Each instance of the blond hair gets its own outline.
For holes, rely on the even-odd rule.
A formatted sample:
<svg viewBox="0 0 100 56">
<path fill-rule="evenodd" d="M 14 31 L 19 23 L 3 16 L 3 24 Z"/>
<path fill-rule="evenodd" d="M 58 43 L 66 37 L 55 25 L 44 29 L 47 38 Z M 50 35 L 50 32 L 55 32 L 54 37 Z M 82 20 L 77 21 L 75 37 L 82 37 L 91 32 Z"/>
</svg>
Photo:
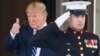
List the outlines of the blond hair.
<svg viewBox="0 0 100 56">
<path fill-rule="evenodd" d="M 41 2 L 33 2 L 29 4 L 26 8 L 26 14 L 28 11 L 32 11 L 35 10 L 41 12 L 45 15 L 47 16 L 47 13 L 45 4 Z"/>
</svg>

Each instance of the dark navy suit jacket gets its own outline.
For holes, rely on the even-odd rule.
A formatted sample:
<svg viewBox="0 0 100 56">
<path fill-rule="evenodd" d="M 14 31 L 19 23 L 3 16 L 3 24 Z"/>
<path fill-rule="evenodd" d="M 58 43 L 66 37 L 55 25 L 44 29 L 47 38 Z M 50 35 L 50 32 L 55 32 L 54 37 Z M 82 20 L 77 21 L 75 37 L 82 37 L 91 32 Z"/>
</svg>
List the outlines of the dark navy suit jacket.
<svg viewBox="0 0 100 56">
<path fill-rule="evenodd" d="M 11 51 L 17 50 L 16 51 L 16 55 L 19 56 L 31 56 L 31 51 L 33 46 L 29 44 L 29 40 L 32 36 L 33 38 L 33 29 L 28 26 L 22 26 L 20 30 L 20 33 L 15 36 L 15 39 L 12 39 L 11 34 L 9 33 L 6 38 L 5 43 L 6 50 Z M 55 56 L 55 53 L 51 50 L 48 48 L 41 48 L 40 56 Z"/>
</svg>

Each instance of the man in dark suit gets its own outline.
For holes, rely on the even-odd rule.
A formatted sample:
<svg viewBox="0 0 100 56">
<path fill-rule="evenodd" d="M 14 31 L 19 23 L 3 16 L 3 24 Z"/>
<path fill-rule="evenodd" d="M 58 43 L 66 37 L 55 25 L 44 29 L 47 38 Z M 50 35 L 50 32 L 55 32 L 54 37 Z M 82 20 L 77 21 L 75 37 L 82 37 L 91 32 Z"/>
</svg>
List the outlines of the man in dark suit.
<svg viewBox="0 0 100 56">
<path fill-rule="evenodd" d="M 15 23 L 13 25 L 9 33 L 6 38 L 5 43 L 6 50 L 11 51 L 17 50 L 16 51 L 16 56 L 55 56 L 54 52 L 48 48 L 44 48 L 36 47 L 36 49 L 34 53 L 35 53 L 34 55 L 32 50 L 34 46 L 30 45 L 29 43 L 29 39 L 32 37 L 36 38 L 33 36 L 38 33 L 37 31 L 41 29 L 48 24 L 46 22 L 47 14 L 46 7 L 43 3 L 39 2 L 33 2 L 29 4 L 26 9 L 26 15 L 27 13 L 28 21 L 29 25 L 24 25 L 20 26 L 20 22 L 19 18 L 17 18 Z"/>
<path fill-rule="evenodd" d="M 58 56 L 99 56 L 100 44 L 99 37 L 96 35 L 85 30 L 84 29 L 85 22 L 86 18 L 85 17 L 87 14 L 86 6 L 92 3 L 84 1 L 83 1 L 74 1 L 70 2 L 67 2 L 62 5 L 66 5 L 67 9 L 69 9 L 69 11 L 64 14 L 63 15 L 63 16 L 62 20 L 60 17 L 62 17 L 62 16 L 61 16 L 57 18 L 54 23 L 52 23 L 49 25 L 40 30 L 38 34 L 35 35 L 36 38 L 34 39 L 30 39 L 30 44 L 35 45 L 33 46 L 47 47 L 51 48 L 57 55 Z M 58 28 L 61 26 L 64 21 L 66 21 L 66 19 L 69 25 L 68 29 L 64 31 L 60 31 Z M 65 14 L 68 16 L 64 16 Z"/>
</svg>

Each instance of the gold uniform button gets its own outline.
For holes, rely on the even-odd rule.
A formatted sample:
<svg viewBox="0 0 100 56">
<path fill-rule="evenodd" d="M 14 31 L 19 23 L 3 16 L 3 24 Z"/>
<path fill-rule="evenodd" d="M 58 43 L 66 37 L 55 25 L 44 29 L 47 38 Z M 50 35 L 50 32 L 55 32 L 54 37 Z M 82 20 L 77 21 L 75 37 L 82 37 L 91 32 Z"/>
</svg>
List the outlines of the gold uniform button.
<svg viewBox="0 0 100 56">
<path fill-rule="evenodd" d="M 92 52 L 93 53 L 95 53 L 93 49 Z"/>
<path fill-rule="evenodd" d="M 71 54 L 67 54 L 66 56 L 71 56 Z"/>
<path fill-rule="evenodd" d="M 62 31 L 66 34 L 68 32 L 66 31 Z"/>
<path fill-rule="evenodd" d="M 71 43 L 66 43 L 67 45 L 71 45 Z"/>
<path fill-rule="evenodd" d="M 84 31 L 81 31 L 81 35 L 83 32 Z"/>
<path fill-rule="evenodd" d="M 75 30 L 74 33 L 75 34 L 76 34 Z"/>
<path fill-rule="evenodd" d="M 81 52 L 83 49 L 83 47 L 80 47 Z"/>
<path fill-rule="evenodd" d="M 77 44 L 81 45 L 83 43 L 80 42 Z"/>
<path fill-rule="evenodd" d="M 80 39 L 82 37 L 79 36 L 76 38 Z"/>
<path fill-rule="evenodd" d="M 83 52 L 82 54 L 81 52 L 80 56 L 84 56 Z"/>
<path fill-rule="evenodd" d="M 67 49 L 67 51 L 70 51 L 70 49 Z"/>
</svg>

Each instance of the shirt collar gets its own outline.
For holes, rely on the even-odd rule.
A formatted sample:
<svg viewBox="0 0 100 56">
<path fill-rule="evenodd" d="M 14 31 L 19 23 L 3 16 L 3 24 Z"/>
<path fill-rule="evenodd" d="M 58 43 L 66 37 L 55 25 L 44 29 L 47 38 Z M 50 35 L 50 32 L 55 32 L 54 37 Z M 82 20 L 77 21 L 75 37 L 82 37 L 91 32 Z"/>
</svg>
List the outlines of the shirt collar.
<svg viewBox="0 0 100 56">
<path fill-rule="evenodd" d="M 47 26 L 47 22 L 45 22 L 41 28 L 39 29 L 41 29 L 46 26 Z M 32 30 L 34 31 L 38 30 L 36 29 Z"/>
<path fill-rule="evenodd" d="M 45 24 L 39 29 L 41 29 L 46 26 L 47 26 L 47 22 L 43 23 Z"/>
</svg>

